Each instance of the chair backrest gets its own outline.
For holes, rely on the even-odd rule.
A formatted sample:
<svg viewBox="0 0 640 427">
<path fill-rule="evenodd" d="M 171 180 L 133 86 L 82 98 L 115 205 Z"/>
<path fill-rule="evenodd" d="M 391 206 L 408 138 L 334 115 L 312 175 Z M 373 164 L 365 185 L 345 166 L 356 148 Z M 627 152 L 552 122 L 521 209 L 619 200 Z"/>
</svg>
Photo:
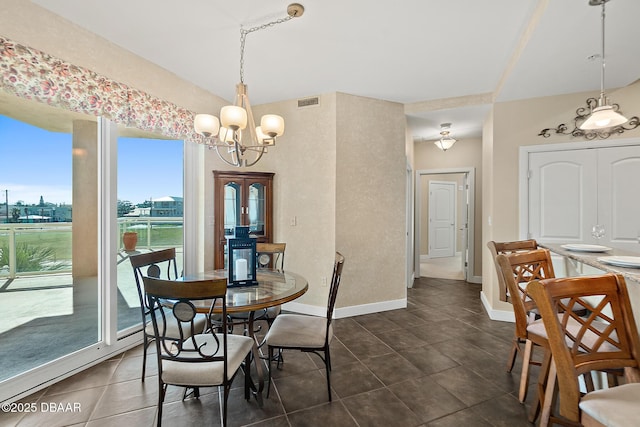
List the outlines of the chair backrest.
<svg viewBox="0 0 640 427">
<path fill-rule="evenodd" d="M 227 287 L 227 279 L 211 279 L 192 281 L 180 281 L 159 279 L 151 277 L 143 276 L 144 287 L 150 306 L 150 315 L 153 325 L 159 359 L 186 362 L 199 362 L 226 361 L 227 339 L 226 295 Z M 199 309 L 204 309 L 208 311 L 206 332 L 197 328 L 196 315 Z M 174 325 L 179 330 L 177 334 L 173 331 L 166 325 Z M 221 312 L 221 316 L 213 314 L 214 307 Z M 173 319 L 167 318 L 173 315 Z"/>
<path fill-rule="evenodd" d="M 529 281 L 536 279 L 543 279 L 556 277 L 553 267 L 550 252 L 546 249 L 538 249 L 527 252 L 519 252 L 508 254 L 498 254 L 496 257 L 496 264 L 510 294 L 516 322 L 516 335 L 521 338 L 527 338 L 527 333 L 528 313 L 535 308 L 535 303 L 527 296 L 526 286 Z"/>
<path fill-rule="evenodd" d="M 149 307 L 148 302 L 144 295 L 143 277 L 148 277 L 170 279 L 177 279 L 178 275 L 176 260 L 176 251 L 174 247 L 166 249 L 145 253 L 141 253 L 129 256 L 130 262 L 133 268 L 137 290 L 142 310 L 143 322 L 146 322 L 146 314 L 148 314 Z M 163 270 L 165 273 L 163 277 Z"/>
<path fill-rule="evenodd" d="M 257 243 L 256 247 L 257 257 L 257 268 L 272 268 L 279 271 L 284 271 L 284 254 L 285 256 L 286 243 Z"/>
<path fill-rule="evenodd" d="M 524 252 L 537 249 L 538 248 L 537 241 L 533 239 L 528 240 L 505 242 L 501 242 L 489 241 L 487 244 L 493 259 L 498 279 L 499 287 L 499 299 L 502 301 L 507 301 L 507 288 L 500 269 L 496 263 L 496 257 L 500 254 L 507 254 L 511 253 Z"/>
<path fill-rule="evenodd" d="M 327 308 L 327 329 L 331 323 L 333 315 L 335 303 L 341 279 L 341 276 L 345 259 L 343 255 L 336 251 L 333 270 L 331 283 L 329 292 Z"/>
<path fill-rule="evenodd" d="M 588 371 L 625 368 L 629 380 L 636 382 L 640 381 L 639 369 L 640 363 L 640 346 L 637 328 L 632 311 L 625 281 L 622 276 L 609 273 L 603 275 L 548 279 L 531 281 L 527 288 L 529 294 L 535 301 L 543 320 L 557 373 L 560 401 L 560 414 L 570 420 L 579 422 L 580 414 L 578 405 L 581 395 L 577 378 Z M 575 308 L 582 306 L 588 308 L 588 315 L 583 317 L 576 314 Z"/>
</svg>

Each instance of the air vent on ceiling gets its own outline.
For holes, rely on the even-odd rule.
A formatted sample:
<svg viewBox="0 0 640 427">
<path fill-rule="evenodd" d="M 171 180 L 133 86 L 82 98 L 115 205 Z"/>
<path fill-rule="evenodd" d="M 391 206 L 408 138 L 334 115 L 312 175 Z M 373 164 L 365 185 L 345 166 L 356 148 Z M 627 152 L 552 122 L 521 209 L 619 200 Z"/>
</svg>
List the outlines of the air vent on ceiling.
<svg viewBox="0 0 640 427">
<path fill-rule="evenodd" d="M 319 105 L 319 97 L 311 97 L 309 98 L 299 99 L 298 102 L 298 108 L 308 107 L 312 106 L 316 106 Z"/>
</svg>

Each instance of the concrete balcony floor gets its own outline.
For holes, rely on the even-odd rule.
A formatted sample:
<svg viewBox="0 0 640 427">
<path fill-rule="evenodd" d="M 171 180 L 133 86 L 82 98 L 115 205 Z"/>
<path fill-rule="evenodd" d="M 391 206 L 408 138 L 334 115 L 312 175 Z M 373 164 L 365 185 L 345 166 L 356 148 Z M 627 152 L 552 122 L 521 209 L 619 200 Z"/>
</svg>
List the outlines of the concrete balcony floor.
<svg viewBox="0 0 640 427">
<path fill-rule="evenodd" d="M 13 279 L 0 279 L 0 375 L 0 381 L 4 380 L 97 342 L 98 338 L 98 327 L 97 278 L 74 279 L 70 273 L 33 276 L 26 276 Z M 122 330 L 141 323 L 140 306 L 132 268 L 128 260 L 128 254 L 123 252 L 118 255 L 117 275 L 118 279 L 118 329 Z M 178 271 L 182 271 L 182 255 L 180 247 L 177 255 Z"/>
</svg>

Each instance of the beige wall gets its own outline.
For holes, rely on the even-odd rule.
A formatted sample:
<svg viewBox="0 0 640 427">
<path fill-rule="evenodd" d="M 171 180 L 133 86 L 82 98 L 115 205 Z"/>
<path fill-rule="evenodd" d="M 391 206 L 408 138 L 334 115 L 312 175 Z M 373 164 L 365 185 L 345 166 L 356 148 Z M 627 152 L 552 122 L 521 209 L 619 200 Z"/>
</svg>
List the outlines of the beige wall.
<svg viewBox="0 0 640 427">
<path fill-rule="evenodd" d="M 295 302 L 321 307 L 325 306 L 328 288 L 322 285 L 322 277 L 330 278 L 334 252 L 339 250 L 346 258 L 341 288 L 337 302 L 338 308 L 402 299 L 406 298 L 405 275 L 405 211 L 405 118 L 401 105 L 393 103 L 339 93 L 321 95 L 319 106 L 298 108 L 295 100 L 254 107 L 254 113 L 258 116 L 269 111 L 286 117 L 286 132 L 255 168 L 275 172 L 274 191 L 275 240 L 287 243 L 286 268 L 302 273 L 309 281 L 309 291 Z M 293 217 L 297 225 L 291 225 Z"/>
<path fill-rule="evenodd" d="M 590 92 L 499 103 L 495 104 L 492 119 L 485 124 L 483 159 L 485 166 L 491 168 L 483 187 L 485 198 L 484 220 L 487 225 L 490 217 L 492 226 L 488 227 L 483 238 L 483 292 L 494 309 L 509 309 L 508 304 L 499 301 L 497 290 L 497 283 L 486 244 L 488 240 L 504 241 L 519 239 L 519 218 L 518 214 L 519 192 L 519 146 L 561 143 L 585 140 L 566 136 L 554 135 L 547 139 L 536 135 L 544 128 L 554 127 L 561 123 L 572 124 L 578 107 L 584 106 L 585 99 L 598 94 Z M 612 101 L 619 104 L 627 117 L 640 115 L 640 81 L 628 87 L 609 91 L 608 95 Z M 618 138 L 640 137 L 640 127 L 618 136 L 612 136 L 608 139 L 612 141 Z"/>
<path fill-rule="evenodd" d="M 402 104 L 343 94 L 337 94 L 336 225 L 336 246 L 346 257 L 343 279 L 344 286 L 341 290 L 337 306 L 375 303 L 406 298 L 406 195 L 405 118 Z"/>
<path fill-rule="evenodd" d="M 482 148 L 483 142 L 481 139 L 465 139 L 459 141 L 450 149 L 444 152 L 436 147 L 433 143 L 427 142 L 414 142 L 415 171 L 430 169 L 475 168 L 475 212 L 474 219 L 475 231 L 473 240 L 474 242 L 474 269 L 473 276 L 482 276 L 482 224 L 483 182 Z"/>
</svg>

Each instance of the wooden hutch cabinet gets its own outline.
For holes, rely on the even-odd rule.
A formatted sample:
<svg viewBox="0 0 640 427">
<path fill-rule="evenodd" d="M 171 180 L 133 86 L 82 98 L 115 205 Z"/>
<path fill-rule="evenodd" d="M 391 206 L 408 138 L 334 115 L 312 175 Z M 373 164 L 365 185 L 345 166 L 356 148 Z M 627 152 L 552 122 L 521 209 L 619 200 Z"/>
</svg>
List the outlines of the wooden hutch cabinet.
<svg viewBox="0 0 640 427">
<path fill-rule="evenodd" d="M 226 268 L 227 253 L 226 246 L 226 236 L 232 236 L 236 225 L 249 226 L 250 236 L 256 237 L 258 242 L 271 242 L 273 234 L 273 179 L 274 173 L 266 172 L 247 172 L 213 171 L 214 177 L 214 237 L 215 241 L 214 256 L 214 265 L 216 269 Z"/>
</svg>

